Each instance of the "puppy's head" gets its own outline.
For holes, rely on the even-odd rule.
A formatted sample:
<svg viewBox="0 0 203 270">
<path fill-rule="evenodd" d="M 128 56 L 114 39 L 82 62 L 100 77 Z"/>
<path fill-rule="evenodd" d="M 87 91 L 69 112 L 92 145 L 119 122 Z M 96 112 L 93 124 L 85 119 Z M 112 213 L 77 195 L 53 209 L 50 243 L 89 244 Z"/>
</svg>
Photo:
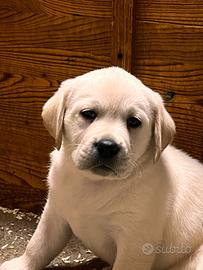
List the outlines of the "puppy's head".
<svg viewBox="0 0 203 270">
<path fill-rule="evenodd" d="M 63 82 L 54 96 L 49 99 L 43 108 L 42 116 L 46 127 L 50 133 L 55 139 L 58 150 L 63 151 L 66 155 L 70 155 L 75 167 L 90 177 L 99 178 L 107 178 L 111 179 L 126 178 L 133 173 L 137 173 L 146 161 L 153 159 L 156 162 L 164 149 L 172 140 L 175 130 L 175 126 L 172 119 L 165 109 L 161 97 L 141 83 L 137 78 L 120 68 L 114 67 L 93 71 L 78 77 Z"/>
</svg>

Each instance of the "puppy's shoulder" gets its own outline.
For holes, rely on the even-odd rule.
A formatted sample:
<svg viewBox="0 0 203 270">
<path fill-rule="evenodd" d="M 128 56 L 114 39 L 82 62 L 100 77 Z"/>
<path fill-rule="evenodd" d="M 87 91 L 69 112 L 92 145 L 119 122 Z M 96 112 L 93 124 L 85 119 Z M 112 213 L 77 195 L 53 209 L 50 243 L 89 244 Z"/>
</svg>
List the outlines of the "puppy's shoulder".
<svg viewBox="0 0 203 270">
<path fill-rule="evenodd" d="M 51 165 L 56 161 L 59 159 L 60 155 L 60 151 L 59 151 L 56 149 L 54 149 L 50 154 L 50 163 Z"/>
<path fill-rule="evenodd" d="M 190 164 L 192 166 L 199 167 L 201 171 L 202 169 L 203 171 L 203 164 L 199 161 L 191 156 L 187 153 L 182 150 L 179 149 L 171 145 L 170 145 L 164 150 L 163 155 L 164 159 L 168 162 L 172 163 L 174 165 L 175 162 L 178 162 L 177 165 L 181 166 Z"/>
<path fill-rule="evenodd" d="M 203 164 L 199 161 L 198 160 L 193 158 L 189 155 L 183 151 L 178 149 L 175 147 L 170 145 L 166 148 L 162 154 L 162 163 L 165 168 L 169 171 L 173 182 L 178 182 L 180 181 L 181 183 L 186 182 L 190 183 L 189 182 L 194 184 L 196 182 L 203 187 Z"/>
</svg>

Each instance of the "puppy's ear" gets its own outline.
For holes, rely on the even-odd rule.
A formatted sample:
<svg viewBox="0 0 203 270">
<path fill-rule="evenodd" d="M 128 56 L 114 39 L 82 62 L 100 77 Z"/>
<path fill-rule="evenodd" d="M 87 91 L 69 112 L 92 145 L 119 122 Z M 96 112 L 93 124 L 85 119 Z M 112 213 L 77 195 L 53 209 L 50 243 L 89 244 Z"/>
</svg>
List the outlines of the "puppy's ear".
<svg viewBox="0 0 203 270">
<path fill-rule="evenodd" d="M 169 114 L 165 108 L 162 100 L 158 93 L 157 95 L 159 100 L 157 105 L 158 105 L 156 109 L 155 110 L 154 132 L 154 139 L 155 149 L 154 158 L 154 162 L 158 161 L 162 151 L 167 147 L 167 145 L 171 143 L 175 134 L 175 124 L 172 118 Z"/>
<path fill-rule="evenodd" d="M 68 80 L 64 82 L 63 82 L 55 94 L 44 104 L 42 112 L 43 123 L 49 132 L 51 136 L 55 139 L 56 147 L 59 150 L 61 146 L 62 140 L 62 134 L 64 117 L 66 108 L 65 105 L 67 98 L 69 90 L 69 81 L 73 81 L 72 80 Z"/>
</svg>

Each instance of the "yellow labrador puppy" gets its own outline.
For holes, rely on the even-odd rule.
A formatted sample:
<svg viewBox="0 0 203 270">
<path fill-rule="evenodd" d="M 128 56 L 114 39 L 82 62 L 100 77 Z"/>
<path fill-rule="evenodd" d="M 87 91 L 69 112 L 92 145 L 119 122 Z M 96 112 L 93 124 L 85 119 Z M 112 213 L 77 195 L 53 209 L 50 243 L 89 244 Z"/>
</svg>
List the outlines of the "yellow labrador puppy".
<svg viewBox="0 0 203 270">
<path fill-rule="evenodd" d="M 109 263 L 111 270 L 203 270 L 203 167 L 198 161 L 193 159 L 186 154 L 170 145 L 175 131 L 175 126 L 172 119 L 165 109 L 161 97 L 144 85 L 136 78 L 122 69 L 113 67 L 93 71 L 78 77 L 64 81 L 54 96 L 49 99 L 43 109 L 42 115 L 45 125 L 50 133 L 56 140 L 57 149 L 51 154 L 51 164 L 48 177 L 49 193 L 47 202 L 39 224 L 23 255 L 1 265 L 0 270 L 39 270 L 48 264 L 63 248 L 73 233 L 98 256 Z"/>
</svg>

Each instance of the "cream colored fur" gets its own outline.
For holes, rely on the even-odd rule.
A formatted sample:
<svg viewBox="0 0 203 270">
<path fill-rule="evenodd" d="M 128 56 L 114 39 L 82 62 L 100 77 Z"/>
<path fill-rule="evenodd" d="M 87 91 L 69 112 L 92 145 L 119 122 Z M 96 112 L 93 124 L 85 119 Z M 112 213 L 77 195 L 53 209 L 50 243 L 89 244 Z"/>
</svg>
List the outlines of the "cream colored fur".
<svg viewBox="0 0 203 270">
<path fill-rule="evenodd" d="M 51 134 L 56 140 L 57 149 L 51 153 L 51 164 L 48 177 L 49 193 L 47 202 L 39 224 L 23 255 L 17 258 L 2 264 L 0 270 L 40 270 L 50 262 L 64 247 L 73 233 L 79 238 L 98 256 L 109 263 L 113 270 L 203 270 L 203 166 L 183 152 L 169 145 L 172 141 L 175 130 L 174 122 L 165 109 L 161 97 L 144 85 L 136 78 L 120 68 L 112 67 L 105 69 L 97 70 L 64 82 L 54 96 L 50 98 L 44 106 L 42 115 L 45 125 Z M 95 141 L 107 137 L 114 140 L 121 146 L 121 152 L 107 175 L 94 174 L 92 168 L 94 161 L 92 157 L 92 146 Z M 80 111 L 87 108 L 95 110 L 98 114 L 97 118 L 91 123 L 81 117 Z M 142 125 L 136 129 L 127 129 L 126 120 L 130 114 L 141 119 Z"/>
</svg>

